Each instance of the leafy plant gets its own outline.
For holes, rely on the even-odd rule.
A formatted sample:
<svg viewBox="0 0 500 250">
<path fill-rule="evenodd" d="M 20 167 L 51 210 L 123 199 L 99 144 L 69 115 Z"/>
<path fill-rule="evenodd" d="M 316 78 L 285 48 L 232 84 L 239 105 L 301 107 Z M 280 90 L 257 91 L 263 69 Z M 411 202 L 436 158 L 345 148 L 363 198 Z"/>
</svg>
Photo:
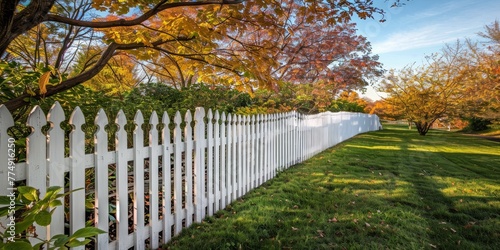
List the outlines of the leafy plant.
<svg viewBox="0 0 500 250">
<path fill-rule="evenodd" d="M 38 238 L 31 228 L 34 224 L 45 227 L 51 224 L 53 211 L 63 204 L 60 198 L 64 197 L 70 193 L 79 190 L 75 190 L 65 193 L 59 193 L 64 188 L 56 186 L 49 187 L 44 197 L 41 198 L 38 190 L 29 186 L 17 186 L 18 195 L 16 197 L 14 192 L 6 196 L 0 196 L 0 205 L 4 205 L 0 210 L 0 217 L 6 217 L 12 222 L 7 224 L 8 228 L 0 235 L 0 249 L 41 249 L 44 245 L 48 249 L 66 249 L 84 245 L 90 242 L 92 237 L 106 232 L 100 229 L 93 227 L 89 227 L 81 228 L 71 235 L 66 235 L 62 234 L 56 235 L 49 239 L 44 239 Z M 40 241 L 34 245 L 28 240 L 34 237 Z"/>
</svg>

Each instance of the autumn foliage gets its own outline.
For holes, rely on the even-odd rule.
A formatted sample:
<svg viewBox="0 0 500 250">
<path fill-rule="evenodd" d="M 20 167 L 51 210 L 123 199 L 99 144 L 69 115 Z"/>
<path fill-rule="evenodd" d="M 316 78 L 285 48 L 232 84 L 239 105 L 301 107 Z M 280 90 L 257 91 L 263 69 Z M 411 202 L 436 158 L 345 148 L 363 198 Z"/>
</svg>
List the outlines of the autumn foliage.
<svg viewBox="0 0 500 250">
<path fill-rule="evenodd" d="M 0 57 L 6 63 L 14 61 L 24 66 L 26 72 L 48 72 L 44 68 L 51 68 L 50 84 L 40 88 L 24 86 L 26 90 L 1 101 L 13 112 L 33 102 L 68 90 L 88 81 L 97 89 L 109 89 L 109 85 L 100 87 L 103 81 L 95 78 L 113 79 L 118 84 L 125 80 L 132 82 L 124 85 L 132 86 L 139 82 L 160 81 L 180 89 L 201 82 L 212 84 L 227 85 L 239 90 L 252 91 L 264 88 L 278 90 L 283 82 L 298 83 L 321 83 L 334 85 L 336 89 L 359 89 L 367 85 L 371 77 L 380 75 L 381 69 L 376 56 L 372 55 L 370 44 L 355 32 L 355 24 L 350 22 L 351 16 L 356 15 L 363 19 L 382 14 L 384 10 L 374 7 L 372 1 L 286 1 L 254 0 L 147 1 L 139 0 L 126 1 L 104 0 L 88 1 L 50 0 L 36 1 L 0 0 L 0 10 L 3 15 L 0 21 Z M 122 63 L 130 73 L 141 72 L 133 76 L 120 71 L 115 66 Z M 4 80 L 9 77 L 6 72 L 2 72 Z M 118 85 L 117 89 L 121 92 L 124 86 Z"/>
<path fill-rule="evenodd" d="M 428 57 L 426 64 L 417 66 L 411 65 L 399 71 L 390 71 L 383 82 L 382 89 L 391 95 L 385 100 L 387 104 L 396 108 L 400 113 L 402 118 L 414 123 L 421 135 L 425 135 L 437 120 L 451 121 L 459 119 L 468 121 L 475 127 L 474 123 L 483 123 L 500 118 L 500 77 L 498 70 L 500 59 L 500 27 L 498 21 L 485 27 L 486 33 L 481 35 L 490 40 L 486 47 L 470 40 L 458 41 L 454 44 L 446 45 L 441 52 Z"/>
</svg>

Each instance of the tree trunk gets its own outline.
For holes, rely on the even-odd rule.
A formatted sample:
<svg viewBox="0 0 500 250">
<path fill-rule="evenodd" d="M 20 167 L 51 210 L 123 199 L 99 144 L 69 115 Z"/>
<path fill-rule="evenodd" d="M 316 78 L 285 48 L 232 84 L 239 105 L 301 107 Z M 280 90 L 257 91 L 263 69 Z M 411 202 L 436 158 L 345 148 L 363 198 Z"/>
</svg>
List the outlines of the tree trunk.
<svg viewBox="0 0 500 250">
<path fill-rule="evenodd" d="M 20 0 L 0 0 L 0 13 L 2 13 L 0 17 L 0 57 L 3 57 L 10 43 L 20 35 L 31 29 L 40 23 L 44 21 L 49 11 L 55 2 L 55 0 L 44 0 L 32 1 L 21 11 L 17 13 L 15 11 Z"/>
<path fill-rule="evenodd" d="M 420 122 L 415 122 L 415 125 L 419 134 L 420 135 L 425 136 L 429 130 L 432 126 L 432 125 L 435 120 L 434 120 L 430 122 L 424 121 L 426 122 L 418 121 Z"/>
</svg>

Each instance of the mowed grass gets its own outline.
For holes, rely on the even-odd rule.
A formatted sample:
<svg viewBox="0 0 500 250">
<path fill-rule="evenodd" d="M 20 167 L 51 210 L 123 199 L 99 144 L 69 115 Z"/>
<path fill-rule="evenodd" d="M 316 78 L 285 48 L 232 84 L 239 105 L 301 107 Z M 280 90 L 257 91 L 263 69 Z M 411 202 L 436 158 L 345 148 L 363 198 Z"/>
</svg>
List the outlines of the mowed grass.
<svg viewBox="0 0 500 250">
<path fill-rule="evenodd" d="M 172 239 L 164 248 L 169 249 L 482 249 L 500 249 L 500 143 L 443 131 L 432 131 L 426 136 L 419 136 L 415 130 L 409 131 L 406 127 L 386 126 L 384 130 L 360 135 L 325 151 L 304 163 L 292 167 L 222 210 L 185 230 L 179 236 Z"/>
</svg>

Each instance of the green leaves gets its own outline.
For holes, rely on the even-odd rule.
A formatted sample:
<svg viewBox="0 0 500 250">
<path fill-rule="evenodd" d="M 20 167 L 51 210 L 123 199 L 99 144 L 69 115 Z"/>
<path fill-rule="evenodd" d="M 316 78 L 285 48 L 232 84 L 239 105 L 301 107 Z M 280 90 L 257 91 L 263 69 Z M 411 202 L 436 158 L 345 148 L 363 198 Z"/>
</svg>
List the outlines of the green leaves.
<svg viewBox="0 0 500 250">
<path fill-rule="evenodd" d="M 57 248 L 62 248 L 69 247 L 67 248 L 82 246 L 90 242 L 90 238 L 95 236 L 99 234 L 106 233 L 105 231 L 92 227 L 85 227 L 87 228 L 82 228 L 76 231 L 73 235 L 69 236 L 65 235 L 56 235 L 50 240 L 53 241 L 53 246 Z"/>
<path fill-rule="evenodd" d="M 28 240 L 32 234 L 26 231 L 34 225 L 44 226 L 49 226 L 52 221 L 52 214 L 55 208 L 64 205 L 60 199 L 72 192 L 78 191 L 79 189 L 65 193 L 61 193 L 62 187 L 55 186 L 47 188 L 45 196 L 41 199 L 38 190 L 32 187 L 26 186 L 19 186 L 17 189 L 17 196 L 0 196 L 0 205 L 8 205 L 0 208 L 0 216 L 4 216 L 9 214 L 16 210 L 22 210 L 23 212 L 16 222 L 14 235 L 9 231 L 6 230 L 0 238 L 0 249 L 39 249 L 43 247 L 47 249 L 65 249 L 73 247 L 82 246 L 90 242 L 90 238 L 106 232 L 102 230 L 92 227 L 87 227 L 79 229 L 72 235 L 56 235 L 49 239 L 32 246 Z M 1 239 L 10 238 L 6 244 Z"/>
<path fill-rule="evenodd" d="M 23 241 L 17 241 L 15 242 L 11 242 L 6 244 L 3 249 L 6 250 L 32 250 L 33 248 L 30 243 Z"/>
<path fill-rule="evenodd" d="M 51 222 L 51 213 L 45 210 L 41 210 L 43 211 L 39 211 L 35 216 L 35 222 L 39 225 L 44 226 L 48 226 Z"/>
<path fill-rule="evenodd" d="M 100 229 L 91 227 L 86 227 L 88 228 L 82 228 L 78 230 L 71 236 L 70 240 L 73 240 L 79 238 L 86 238 L 95 236 L 99 234 L 106 233 L 106 232 Z"/>
<path fill-rule="evenodd" d="M 27 186 L 21 186 L 17 188 L 17 189 L 21 196 L 28 201 L 33 202 L 33 201 L 37 201 L 38 199 L 39 194 L 37 189 Z"/>
</svg>

